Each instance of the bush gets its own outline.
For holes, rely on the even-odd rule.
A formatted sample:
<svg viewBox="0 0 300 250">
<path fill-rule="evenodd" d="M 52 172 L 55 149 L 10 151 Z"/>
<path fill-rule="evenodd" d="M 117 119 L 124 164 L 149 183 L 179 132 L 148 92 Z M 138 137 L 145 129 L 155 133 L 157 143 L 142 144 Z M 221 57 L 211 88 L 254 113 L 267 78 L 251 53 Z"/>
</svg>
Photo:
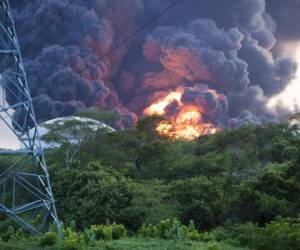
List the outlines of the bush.
<svg viewBox="0 0 300 250">
<path fill-rule="evenodd" d="M 200 233 L 196 230 L 192 230 L 194 231 L 190 231 L 186 232 L 186 235 L 187 239 L 195 241 L 203 241 L 203 236 L 205 235 Z"/>
<path fill-rule="evenodd" d="M 158 238 L 160 235 L 159 231 L 157 227 L 150 224 L 143 224 L 139 231 L 138 232 L 139 235 L 143 237 L 147 237 Z"/>
<path fill-rule="evenodd" d="M 122 223 L 122 218 L 120 218 L 123 210 L 130 206 L 132 195 L 128 185 L 129 180 L 124 177 L 117 172 L 103 166 L 97 162 L 92 162 L 84 166 L 82 166 L 68 170 L 63 169 L 63 168 L 53 172 L 53 189 L 56 195 L 57 203 L 57 207 L 60 212 L 61 218 L 68 224 L 75 219 L 77 229 L 83 230 L 91 225 L 97 225 L 104 224 L 107 220 Z"/>
<path fill-rule="evenodd" d="M 221 180 L 214 178 L 208 178 L 201 176 L 190 178 L 182 180 L 178 180 L 174 181 L 170 184 L 169 197 L 172 202 L 177 205 L 178 212 L 179 214 L 179 218 L 183 223 L 188 224 L 191 219 L 196 222 L 197 229 L 206 230 L 210 229 L 219 224 L 220 219 L 223 215 L 224 211 L 226 211 L 224 199 L 224 187 Z"/>
<path fill-rule="evenodd" d="M 146 237 L 159 237 L 163 239 L 170 239 L 174 240 L 179 239 L 183 240 L 186 239 L 186 233 L 188 230 L 188 228 L 181 224 L 182 223 L 175 218 L 174 219 L 170 219 L 162 220 L 158 226 L 154 226 L 150 224 L 143 224 L 139 232 L 140 235 Z"/>
<path fill-rule="evenodd" d="M 74 231 L 70 228 L 68 228 L 63 231 L 64 237 L 64 239 L 62 245 L 62 250 L 81 250 L 86 249 L 86 244 L 85 240 L 84 235 Z"/>
<path fill-rule="evenodd" d="M 223 237 L 228 239 L 233 238 L 239 241 L 242 245 L 247 246 L 256 250 L 279 250 L 283 249 L 296 250 L 300 250 L 300 217 L 296 218 L 282 218 L 278 217 L 278 218 L 270 223 L 265 225 L 265 227 L 259 227 L 257 224 L 249 223 L 237 225 L 224 229 Z"/>
<path fill-rule="evenodd" d="M 182 223 L 175 218 L 171 220 L 169 219 L 161 221 L 161 222 L 158 228 L 160 232 L 161 238 L 167 239 L 178 240 L 184 241 L 186 238 L 186 231 L 187 231 L 186 227 L 181 224 Z"/>
<path fill-rule="evenodd" d="M 204 237 L 203 237 L 205 233 L 203 234 L 202 234 L 198 232 L 200 231 L 196 230 L 195 225 L 193 220 L 190 220 L 189 227 L 185 227 L 186 231 L 186 235 L 189 240 L 200 241 L 202 241 Z"/>
<path fill-rule="evenodd" d="M 46 233 L 42 236 L 40 237 L 39 241 L 39 245 L 43 247 L 46 246 L 53 246 L 57 244 L 59 239 L 58 240 L 58 235 L 56 233 L 52 232 L 48 232 Z"/>
<path fill-rule="evenodd" d="M 95 239 L 98 240 L 112 240 L 112 228 L 110 226 L 106 225 L 92 225 L 90 229 L 95 235 Z"/>
<path fill-rule="evenodd" d="M 2 226 L 3 228 L 3 233 L 1 230 L 0 234 L 1 232 L 1 236 L 3 240 L 3 241 L 7 242 L 12 236 L 15 232 L 15 231 L 14 227 L 10 224 L 9 220 L 4 221 L 3 224 L 5 224 L 5 226 L 3 225 L 1 225 L 2 223 L 0 223 L 0 227 Z M 7 225 L 7 229 L 6 227 Z M 5 230 L 7 231 L 4 231 Z"/>
<path fill-rule="evenodd" d="M 86 230 L 85 233 L 88 238 L 91 239 L 93 238 L 97 240 L 114 240 L 126 237 L 127 235 L 127 231 L 123 225 L 114 223 L 110 225 L 92 225 L 89 230 Z"/>
<path fill-rule="evenodd" d="M 127 235 L 127 231 L 125 227 L 124 226 L 124 225 L 114 223 L 111 225 L 112 229 L 112 237 L 114 240 L 126 237 Z"/>
<path fill-rule="evenodd" d="M 224 250 L 218 246 L 217 243 L 214 242 L 214 243 L 209 244 L 207 248 L 207 250 Z"/>
<path fill-rule="evenodd" d="M 138 233 L 140 236 L 145 237 L 161 238 L 163 239 L 180 240 L 182 241 L 187 240 L 195 240 L 199 241 L 204 239 L 205 232 L 204 234 L 202 234 L 196 230 L 193 221 L 190 221 L 190 223 L 189 227 L 182 225 L 180 221 L 175 218 L 174 219 L 170 219 L 162 220 L 158 226 L 154 226 L 150 224 L 143 224 Z"/>
</svg>

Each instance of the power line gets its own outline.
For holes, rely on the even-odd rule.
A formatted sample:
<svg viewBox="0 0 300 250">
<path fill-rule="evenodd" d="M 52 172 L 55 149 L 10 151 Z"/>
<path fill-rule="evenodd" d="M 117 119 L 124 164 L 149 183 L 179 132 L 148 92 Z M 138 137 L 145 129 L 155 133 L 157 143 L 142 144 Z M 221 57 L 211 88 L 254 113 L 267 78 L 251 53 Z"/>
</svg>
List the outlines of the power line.
<svg viewBox="0 0 300 250">
<path fill-rule="evenodd" d="M 55 23 L 55 22 L 65 11 L 75 0 L 70 0 L 59 12 L 43 29 L 39 32 L 38 33 L 30 42 L 30 44 L 24 48 L 24 52 L 28 50 L 39 37 L 40 36 L 54 23 Z"/>
<path fill-rule="evenodd" d="M 96 62 L 99 62 L 100 60 L 108 55 L 114 50 L 120 47 L 126 43 L 131 39 L 142 31 L 158 19 L 166 13 L 177 4 L 182 0 L 175 0 L 168 6 L 155 16 L 149 20 L 135 31 L 125 38 L 125 39 L 118 43 L 97 59 Z M 78 73 L 81 74 L 89 68 L 85 68 Z"/>
<path fill-rule="evenodd" d="M 114 50 L 120 47 L 126 43 L 146 28 L 166 13 L 177 4 L 181 1 L 180 0 L 176 0 L 172 2 L 172 3 L 151 19 L 132 33 L 119 43 L 118 43 L 101 56 L 95 61 L 97 62 L 101 61 L 100 60 L 108 55 Z M 24 52 L 31 48 L 35 41 L 56 21 L 75 0 L 70 0 L 60 11 L 40 32 L 31 40 L 29 46 L 25 47 Z M 86 68 L 79 72 L 79 74 L 81 74 L 89 68 Z"/>
</svg>

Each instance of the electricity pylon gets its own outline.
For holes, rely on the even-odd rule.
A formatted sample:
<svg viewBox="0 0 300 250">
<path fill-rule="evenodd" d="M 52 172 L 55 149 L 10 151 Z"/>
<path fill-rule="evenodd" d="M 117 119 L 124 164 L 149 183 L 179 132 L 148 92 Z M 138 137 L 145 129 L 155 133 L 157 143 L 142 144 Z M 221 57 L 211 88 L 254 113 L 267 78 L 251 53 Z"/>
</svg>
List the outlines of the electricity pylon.
<svg viewBox="0 0 300 250">
<path fill-rule="evenodd" d="M 41 233 L 47 226 L 50 221 L 54 222 L 57 226 L 60 233 L 60 227 L 50 183 L 47 167 L 45 162 L 43 150 L 39 135 L 36 118 L 34 112 L 25 71 L 22 60 L 20 48 L 10 7 L 9 0 L 0 0 L 0 107 L 0 121 L 4 122 L 20 142 L 21 149 L 15 150 L 0 150 L 0 157 L 4 154 L 12 154 L 9 158 L 12 162 L 7 165 L 0 165 L 0 212 L 6 215 L 22 226 L 25 229 L 35 234 Z"/>
</svg>

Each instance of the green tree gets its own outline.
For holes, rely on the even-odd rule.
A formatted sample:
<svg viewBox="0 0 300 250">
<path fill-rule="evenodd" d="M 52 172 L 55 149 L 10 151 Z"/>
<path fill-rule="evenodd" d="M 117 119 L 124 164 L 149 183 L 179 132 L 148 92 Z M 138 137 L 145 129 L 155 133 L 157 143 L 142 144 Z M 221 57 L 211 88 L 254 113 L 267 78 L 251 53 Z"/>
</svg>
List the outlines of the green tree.
<svg viewBox="0 0 300 250">
<path fill-rule="evenodd" d="M 222 213 L 224 213 L 224 194 L 223 190 L 222 185 L 217 179 L 209 179 L 205 177 L 201 176 L 200 177 L 196 177 L 182 180 L 178 180 L 171 183 L 169 194 L 171 200 L 177 204 L 179 213 L 179 217 L 184 224 L 188 224 L 190 220 L 193 220 L 198 228 L 207 230 L 211 228 L 220 223 L 220 218 L 222 217 Z"/>
<path fill-rule="evenodd" d="M 108 221 L 115 222 L 121 222 L 124 220 L 121 216 L 123 210 L 129 206 L 132 198 L 128 185 L 129 180 L 123 177 L 119 174 L 111 169 L 108 169 L 96 162 L 92 162 L 84 166 L 75 166 L 66 171 L 65 169 L 59 169 L 52 172 L 54 186 L 53 187 L 57 201 L 57 206 L 61 217 L 68 225 L 72 220 L 76 222 L 77 227 L 82 229 L 88 225 L 97 224 L 104 224 Z"/>
<path fill-rule="evenodd" d="M 71 162 L 76 158 L 85 142 L 91 143 L 95 140 L 96 136 L 98 130 L 111 131 L 111 129 L 104 126 L 102 122 L 95 120 L 83 118 L 75 117 L 71 119 L 67 119 L 63 120 L 58 119 L 52 123 L 42 125 L 48 130 L 46 134 L 42 136 L 42 139 L 51 146 L 57 147 L 58 146 L 60 147 L 60 151 L 63 151 L 66 165 L 69 167 Z"/>
</svg>

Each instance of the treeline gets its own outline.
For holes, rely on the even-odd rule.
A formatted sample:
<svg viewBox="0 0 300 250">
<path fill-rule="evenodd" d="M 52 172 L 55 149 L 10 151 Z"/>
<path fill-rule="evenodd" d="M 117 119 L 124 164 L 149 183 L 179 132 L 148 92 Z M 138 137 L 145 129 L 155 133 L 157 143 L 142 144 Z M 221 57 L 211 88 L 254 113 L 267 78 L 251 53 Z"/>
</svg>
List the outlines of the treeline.
<svg viewBox="0 0 300 250">
<path fill-rule="evenodd" d="M 142 237 L 164 238 L 159 235 L 159 226 L 163 220 L 176 218 L 179 224 L 188 227 L 192 221 L 198 241 L 224 241 L 258 250 L 269 249 L 300 249 L 300 224 L 298 215 L 300 210 L 300 138 L 297 126 L 288 124 L 268 124 L 260 126 L 249 125 L 236 129 L 228 129 L 213 135 L 201 137 L 194 141 L 186 141 L 174 140 L 160 136 L 155 131 L 155 127 L 160 118 L 156 117 L 149 117 L 141 120 L 135 128 L 114 132 L 100 129 L 96 131 L 87 129 L 85 133 L 92 133 L 88 140 L 81 140 L 71 160 L 65 155 L 72 145 L 64 140 L 60 147 L 47 150 L 47 159 L 60 218 L 66 226 L 72 225 L 74 231 L 83 232 L 93 225 L 110 225 L 114 223 L 125 226 L 127 236 L 142 234 L 141 230 L 147 233 Z M 10 159 L 0 159 L 0 168 L 1 162 Z M 55 125 L 50 128 L 55 131 Z M 0 231 L 5 232 L 4 226 Z"/>
</svg>

